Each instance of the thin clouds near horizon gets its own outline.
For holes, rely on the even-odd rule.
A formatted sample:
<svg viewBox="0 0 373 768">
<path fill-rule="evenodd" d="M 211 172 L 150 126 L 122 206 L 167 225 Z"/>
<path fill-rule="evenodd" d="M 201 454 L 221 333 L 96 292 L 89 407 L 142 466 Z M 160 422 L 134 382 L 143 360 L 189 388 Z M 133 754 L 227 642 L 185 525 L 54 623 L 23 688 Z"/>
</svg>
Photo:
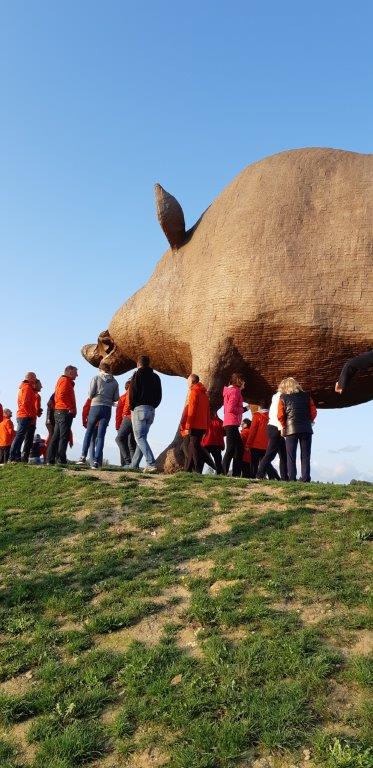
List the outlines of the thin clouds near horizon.
<svg viewBox="0 0 373 768">
<path fill-rule="evenodd" d="M 356 452 L 360 450 L 362 446 L 360 445 L 346 445 L 348 446 L 344 446 L 337 449 L 328 449 L 329 454 L 330 453 L 336 454 L 345 453 L 352 453 Z"/>
</svg>

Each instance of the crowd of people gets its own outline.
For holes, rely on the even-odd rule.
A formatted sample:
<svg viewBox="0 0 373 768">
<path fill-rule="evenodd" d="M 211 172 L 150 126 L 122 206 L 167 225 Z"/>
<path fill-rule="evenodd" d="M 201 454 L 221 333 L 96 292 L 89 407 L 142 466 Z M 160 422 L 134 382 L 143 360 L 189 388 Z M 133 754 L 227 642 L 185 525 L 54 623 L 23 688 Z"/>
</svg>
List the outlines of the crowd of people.
<svg viewBox="0 0 373 768">
<path fill-rule="evenodd" d="M 270 402 L 244 403 L 242 393 L 247 384 L 240 373 L 234 372 L 223 390 L 223 420 L 219 417 L 199 376 L 193 372 L 188 379 L 188 394 L 180 421 L 179 432 L 183 450 L 185 471 L 202 473 L 206 463 L 214 473 L 256 479 L 294 481 L 297 477 L 296 459 L 298 444 L 300 448 L 301 472 L 300 480 L 307 483 L 311 480 L 310 463 L 313 426 L 318 412 L 311 396 L 293 376 L 286 377 L 280 383 Z M 116 410 L 116 427 L 121 466 L 127 470 L 138 470 L 144 456 L 146 472 L 157 472 L 156 462 L 148 441 L 148 434 L 162 397 L 161 380 L 150 366 L 149 357 L 143 355 L 138 358 L 136 372 L 125 384 L 125 392 L 120 396 L 118 383 L 105 362 L 100 362 L 98 374 L 91 380 L 88 396 L 82 410 L 82 423 L 86 430 L 79 464 L 84 465 L 88 460 L 93 469 L 102 467 L 105 436 L 114 406 Z M 72 423 L 77 414 L 75 382 L 79 372 L 75 366 L 69 365 L 58 379 L 54 391 L 47 403 L 46 424 L 48 435 L 43 439 L 36 431 L 37 419 L 42 416 L 41 395 L 42 384 L 34 372 L 27 372 L 18 390 L 17 427 L 15 431 L 10 408 L 0 408 L 0 464 L 21 462 L 50 465 L 67 465 L 67 448 L 73 446 Z M 334 389 L 342 395 L 354 374 L 373 365 L 373 351 L 346 361 Z M 279 455 L 279 472 L 271 463 Z M 249 411 L 252 418 L 242 418 Z"/>
</svg>

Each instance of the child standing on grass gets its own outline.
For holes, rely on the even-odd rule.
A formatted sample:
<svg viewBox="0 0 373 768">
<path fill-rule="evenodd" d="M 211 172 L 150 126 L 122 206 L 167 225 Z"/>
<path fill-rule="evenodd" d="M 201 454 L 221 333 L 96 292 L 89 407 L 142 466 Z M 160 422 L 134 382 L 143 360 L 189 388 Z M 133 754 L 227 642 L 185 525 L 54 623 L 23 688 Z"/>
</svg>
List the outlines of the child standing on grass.
<svg viewBox="0 0 373 768">
<path fill-rule="evenodd" d="M 11 410 L 6 408 L 3 412 L 3 418 L 0 424 L 0 464 L 5 464 L 9 459 L 10 447 L 15 436 L 15 432 L 13 423 L 11 419 L 12 415 Z"/>
<path fill-rule="evenodd" d="M 224 432 L 222 420 L 219 418 L 215 409 L 210 409 L 210 421 L 207 433 L 206 433 L 202 439 L 201 445 L 213 458 L 215 465 L 217 474 L 219 475 L 223 473 L 222 460 L 222 451 L 224 448 Z"/>
<path fill-rule="evenodd" d="M 248 437 L 251 425 L 251 419 L 246 418 L 242 421 L 240 434 L 243 446 L 242 471 L 242 477 L 247 478 L 252 478 L 251 467 L 251 453 L 249 449 L 246 449 L 246 444 Z"/>
</svg>

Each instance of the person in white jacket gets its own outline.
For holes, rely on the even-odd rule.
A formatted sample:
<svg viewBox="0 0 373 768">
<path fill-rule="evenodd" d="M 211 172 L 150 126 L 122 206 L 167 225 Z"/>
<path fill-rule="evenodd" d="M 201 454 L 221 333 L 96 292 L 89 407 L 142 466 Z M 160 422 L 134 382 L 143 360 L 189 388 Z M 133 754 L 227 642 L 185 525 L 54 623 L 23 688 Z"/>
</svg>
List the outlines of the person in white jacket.
<svg viewBox="0 0 373 768">
<path fill-rule="evenodd" d="M 281 433 L 282 427 L 277 416 L 278 404 L 281 393 L 282 392 L 278 391 L 273 395 L 269 411 L 269 417 L 267 426 L 268 442 L 268 446 L 265 454 L 262 458 L 258 466 L 256 478 L 260 479 L 264 479 L 269 466 L 277 454 L 279 454 L 280 465 L 279 466 L 281 480 L 288 481 L 287 461 L 287 457 L 285 440 Z"/>
</svg>

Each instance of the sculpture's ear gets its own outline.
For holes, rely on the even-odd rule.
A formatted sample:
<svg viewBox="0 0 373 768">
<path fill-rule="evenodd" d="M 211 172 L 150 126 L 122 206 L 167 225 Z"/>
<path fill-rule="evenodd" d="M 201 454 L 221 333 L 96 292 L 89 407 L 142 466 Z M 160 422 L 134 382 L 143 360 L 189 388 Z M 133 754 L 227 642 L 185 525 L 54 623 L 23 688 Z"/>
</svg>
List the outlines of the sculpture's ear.
<svg viewBox="0 0 373 768">
<path fill-rule="evenodd" d="M 159 222 L 169 242 L 172 249 L 177 249 L 182 245 L 186 237 L 184 216 L 182 208 L 177 199 L 164 190 L 158 182 L 155 186 L 155 193 L 157 214 Z"/>
</svg>

